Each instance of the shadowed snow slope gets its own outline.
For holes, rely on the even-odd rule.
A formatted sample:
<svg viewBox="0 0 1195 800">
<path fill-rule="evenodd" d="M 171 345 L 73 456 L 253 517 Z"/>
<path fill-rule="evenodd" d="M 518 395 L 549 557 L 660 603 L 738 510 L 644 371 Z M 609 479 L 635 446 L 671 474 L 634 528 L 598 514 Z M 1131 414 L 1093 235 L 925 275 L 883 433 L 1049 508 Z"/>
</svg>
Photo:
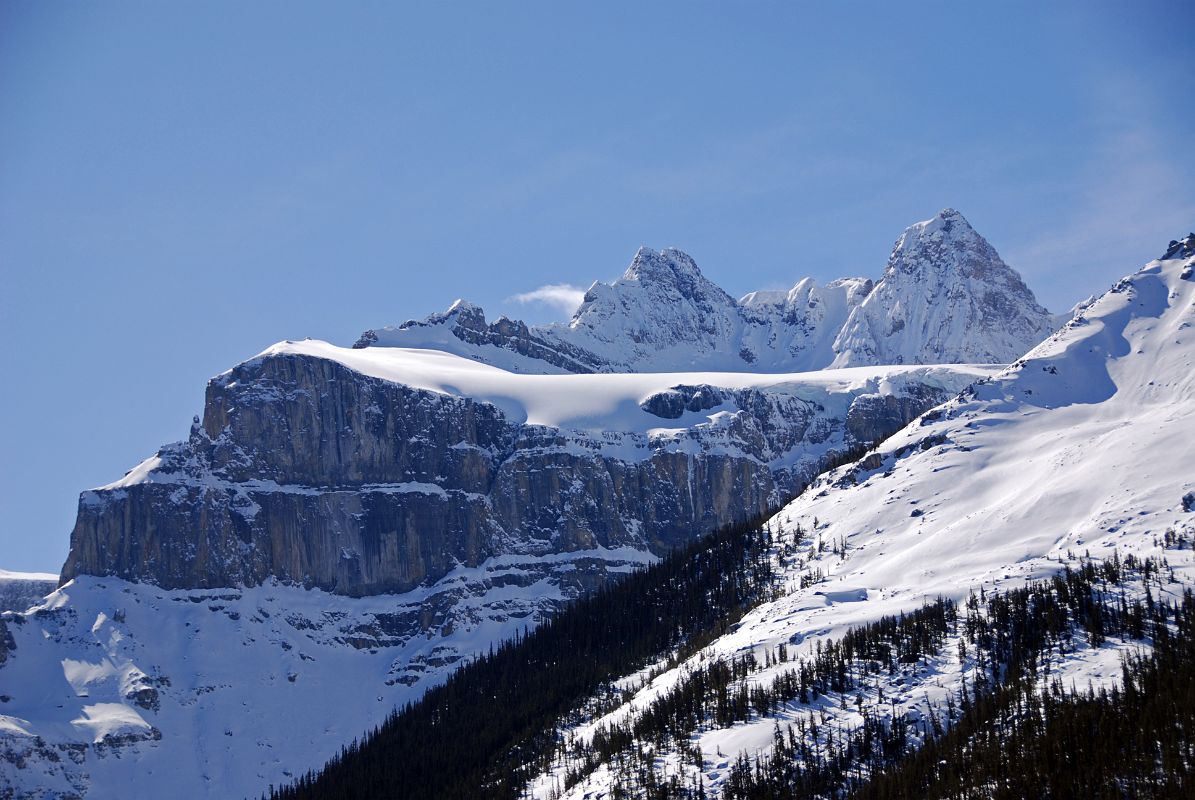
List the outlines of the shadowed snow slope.
<svg viewBox="0 0 1195 800">
<path fill-rule="evenodd" d="M 799 541 L 803 553 L 820 540 L 844 553 L 816 552 L 790 571 L 785 595 L 752 611 L 736 629 L 693 658 L 787 644 L 805 653 L 815 642 L 886 614 L 914 609 L 940 595 L 961 600 L 973 589 L 1008 588 L 1052 573 L 1087 552 L 1095 559 L 1125 554 L 1166 556 L 1180 580 L 1176 593 L 1195 580 L 1190 549 L 1166 549 L 1167 530 L 1190 538 L 1195 529 L 1195 271 L 1195 236 L 1188 247 L 1172 246 L 1169 256 L 1126 278 L 1051 337 L 994 378 L 979 381 L 955 399 L 927 413 L 859 462 L 828 473 L 773 520 L 783 545 Z M 741 751 L 759 752 L 770 747 L 774 720 L 768 718 L 698 735 L 706 760 L 705 779 L 715 790 L 726 773 L 727 760 Z M 924 676 L 889 687 L 891 710 L 914 709 L 925 699 L 939 700 L 956 688 L 961 673 L 957 655 L 948 654 Z M 1108 682 L 1119 676 L 1115 641 L 1103 647 L 1078 651 L 1056 666 L 1065 683 Z M 674 683 L 688 668 L 684 665 L 657 678 L 612 716 L 624 715 Z M 611 773 L 601 768 L 567 795 L 574 798 L 606 796 Z M 858 716 L 831 703 L 820 707 L 844 724 L 858 724 Z M 560 784 L 561 772 L 537 782 L 541 797 Z M 820 569 L 826 577 L 802 589 L 799 573 Z M 810 710 L 793 706 L 782 710 L 781 722 Z M 757 679 L 763 684 L 778 667 L 764 669 Z M 583 737 L 594 728 L 592 724 L 575 731 Z"/>
</svg>

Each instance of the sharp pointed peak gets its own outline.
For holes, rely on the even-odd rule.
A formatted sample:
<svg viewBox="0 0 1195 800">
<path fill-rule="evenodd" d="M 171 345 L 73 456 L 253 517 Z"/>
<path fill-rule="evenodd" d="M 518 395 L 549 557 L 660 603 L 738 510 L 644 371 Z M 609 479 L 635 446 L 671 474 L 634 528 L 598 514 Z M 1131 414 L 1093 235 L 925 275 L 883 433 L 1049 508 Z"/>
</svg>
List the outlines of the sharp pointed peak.
<svg viewBox="0 0 1195 800">
<path fill-rule="evenodd" d="M 484 312 L 481 307 L 465 299 L 457 298 L 444 313 L 449 314 L 456 312 Z"/>
<path fill-rule="evenodd" d="M 951 246 L 986 251 L 991 250 L 990 257 L 998 259 L 990 244 L 975 230 L 961 213 L 952 208 L 945 208 L 929 219 L 914 223 L 904 230 L 895 243 L 889 262 L 889 269 L 894 261 L 908 254 L 926 247 L 936 247 L 943 243 L 951 243 Z"/>
<path fill-rule="evenodd" d="M 943 209 L 929 219 L 915 223 L 905 230 L 905 235 L 926 236 L 940 231 L 949 236 L 978 235 L 962 213 L 953 208 L 948 207 Z"/>
<path fill-rule="evenodd" d="M 681 278 L 697 278 L 705 280 L 695 261 L 690 255 L 679 249 L 671 247 L 658 251 L 648 246 L 641 246 L 636 252 L 623 277 L 626 280 L 662 279 L 674 281 Z"/>
</svg>

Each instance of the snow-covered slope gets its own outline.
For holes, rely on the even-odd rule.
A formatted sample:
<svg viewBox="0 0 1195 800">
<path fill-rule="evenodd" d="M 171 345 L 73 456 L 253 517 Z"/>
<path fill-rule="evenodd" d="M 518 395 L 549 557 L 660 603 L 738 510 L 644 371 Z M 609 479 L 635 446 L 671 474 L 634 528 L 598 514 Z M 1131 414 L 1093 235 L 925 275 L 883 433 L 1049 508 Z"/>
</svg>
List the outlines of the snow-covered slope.
<svg viewBox="0 0 1195 800">
<path fill-rule="evenodd" d="M 389 712 L 445 678 L 464 659 L 541 621 L 596 558 L 612 573 L 629 570 L 649 556 L 628 550 L 580 552 L 554 559 L 495 558 L 474 569 L 460 568 L 432 587 L 404 595 L 352 598 L 273 583 L 248 589 L 164 590 L 148 584 L 85 576 L 73 580 L 27 613 L 0 616 L 0 796 L 24 798 L 250 798 L 331 757 L 339 748 L 383 720 Z"/>
<path fill-rule="evenodd" d="M 784 546 L 809 555 L 789 562 L 789 584 L 783 596 L 750 612 L 737 629 L 638 692 L 632 702 L 612 713 L 615 718 L 643 704 L 679 679 L 692 664 L 753 648 L 773 650 L 780 644 L 809 653 L 816 643 L 887 614 L 914 609 L 939 595 L 961 601 L 973 589 L 1009 588 L 1052 573 L 1088 553 L 1093 559 L 1128 554 L 1165 556 L 1180 580 L 1175 593 L 1195 583 L 1195 560 L 1189 547 L 1175 550 L 1166 543 L 1195 533 L 1195 249 L 1194 235 L 1118 284 L 1050 338 L 993 379 L 983 380 L 886 441 L 877 451 L 820 479 L 773 520 Z M 715 792 L 737 752 L 761 752 L 771 746 L 774 719 L 764 718 L 723 730 L 706 730 L 695 739 L 705 755 L 704 781 Z M 962 673 L 958 655 L 949 655 L 918 679 L 889 686 L 882 713 L 912 708 L 956 690 Z M 1111 682 L 1120 674 L 1115 640 L 1100 648 L 1079 649 L 1053 666 L 1066 683 Z M 858 717 L 831 704 L 784 707 L 780 721 L 813 712 L 857 725 Z M 576 798 L 608 797 L 610 773 L 602 767 L 567 795 Z M 540 797 L 561 786 L 561 772 L 538 781 Z M 800 577 L 818 570 L 826 577 L 802 588 Z M 783 667 L 775 665 L 752 677 L 763 683 Z M 680 759 L 662 753 L 664 761 L 680 769 Z M 597 722 L 573 731 L 584 738 Z"/>
<path fill-rule="evenodd" d="M 593 283 L 570 323 L 531 327 L 503 318 L 490 325 L 479 307 L 458 300 L 447 312 L 363 334 L 357 347 L 383 346 L 440 349 L 517 372 L 649 372 L 698 371 L 801 372 L 834 367 L 905 363 L 1007 363 L 1043 339 L 1055 326 L 1055 319 L 1039 305 L 1020 277 L 956 210 L 946 208 L 932 219 L 912 225 L 899 237 L 881 280 L 848 277 L 820 286 L 806 277 L 788 291 L 752 292 L 737 301 L 703 275 L 692 258 L 679 250 L 640 248 L 622 277 L 610 284 Z"/>
</svg>

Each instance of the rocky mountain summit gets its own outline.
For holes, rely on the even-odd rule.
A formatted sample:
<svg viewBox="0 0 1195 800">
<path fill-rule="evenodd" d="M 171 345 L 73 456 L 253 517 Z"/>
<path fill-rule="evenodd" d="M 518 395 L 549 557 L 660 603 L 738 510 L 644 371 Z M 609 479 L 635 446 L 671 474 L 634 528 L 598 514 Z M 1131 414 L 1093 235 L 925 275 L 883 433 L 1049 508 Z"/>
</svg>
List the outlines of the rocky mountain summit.
<svg viewBox="0 0 1195 800">
<path fill-rule="evenodd" d="M 1008 363 L 1048 335 L 1056 323 L 1017 274 L 959 212 L 947 208 L 929 220 L 912 225 L 898 238 L 881 279 L 843 278 L 819 287 L 812 279 L 801 279 L 790 291 L 756 291 L 736 300 L 705 277 L 690 256 L 676 249 L 640 248 L 622 277 L 611 284 L 593 283 L 570 323 L 532 326 L 505 318 L 487 324 L 481 308 L 459 301 L 444 314 L 364 333 L 355 346 L 432 347 L 520 372 L 630 372 L 708 370 L 751 372 L 795 372 L 837 367 L 905 363 Z"/>
<path fill-rule="evenodd" d="M 1035 297 L 1015 271 L 1006 265 L 988 242 L 974 231 L 959 212 L 947 208 L 930 220 L 913 225 L 899 237 L 883 275 L 873 291 L 853 308 L 834 342 L 834 366 L 854 366 L 878 363 L 915 363 L 938 362 L 988 363 L 1009 362 L 1049 335 L 1053 328 L 1050 314 L 1036 302 Z"/>
</svg>

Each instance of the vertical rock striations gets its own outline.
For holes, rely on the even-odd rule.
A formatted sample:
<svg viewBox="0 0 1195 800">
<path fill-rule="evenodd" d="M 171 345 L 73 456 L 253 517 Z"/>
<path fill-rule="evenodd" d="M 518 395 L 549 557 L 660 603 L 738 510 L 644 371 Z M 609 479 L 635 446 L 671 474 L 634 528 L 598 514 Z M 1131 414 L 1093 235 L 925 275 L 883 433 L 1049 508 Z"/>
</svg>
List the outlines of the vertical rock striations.
<svg viewBox="0 0 1195 800">
<path fill-rule="evenodd" d="M 62 581 L 81 574 L 110 575 L 175 588 L 257 585 L 271 578 L 349 595 L 402 592 L 439 579 L 457 566 L 475 566 L 499 554 L 539 555 L 627 547 L 660 553 L 724 524 L 758 514 L 782 500 L 828 456 L 890 433 L 970 381 L 975 374 L 938 369 L 908 371 L 840 385 L 775 382 L 751 389 L 665 383 L 645 398 L 637 385 L 626 391 L 631 423 L 601 422 L 585 430 L 525 423 L 483 399 L 413 387 L 359 372 L 332 358 L 272 350 L 210 381 L 203 416 L 185 442 L 166 447 L 120 481 L 83 494 Z M 501 375 L 503 380 L 536 381 L 533 392 L 578 392 L 574 385 L 544 387 L 543 381 L 577 381 L 575 377 Z"/>
</svg>

